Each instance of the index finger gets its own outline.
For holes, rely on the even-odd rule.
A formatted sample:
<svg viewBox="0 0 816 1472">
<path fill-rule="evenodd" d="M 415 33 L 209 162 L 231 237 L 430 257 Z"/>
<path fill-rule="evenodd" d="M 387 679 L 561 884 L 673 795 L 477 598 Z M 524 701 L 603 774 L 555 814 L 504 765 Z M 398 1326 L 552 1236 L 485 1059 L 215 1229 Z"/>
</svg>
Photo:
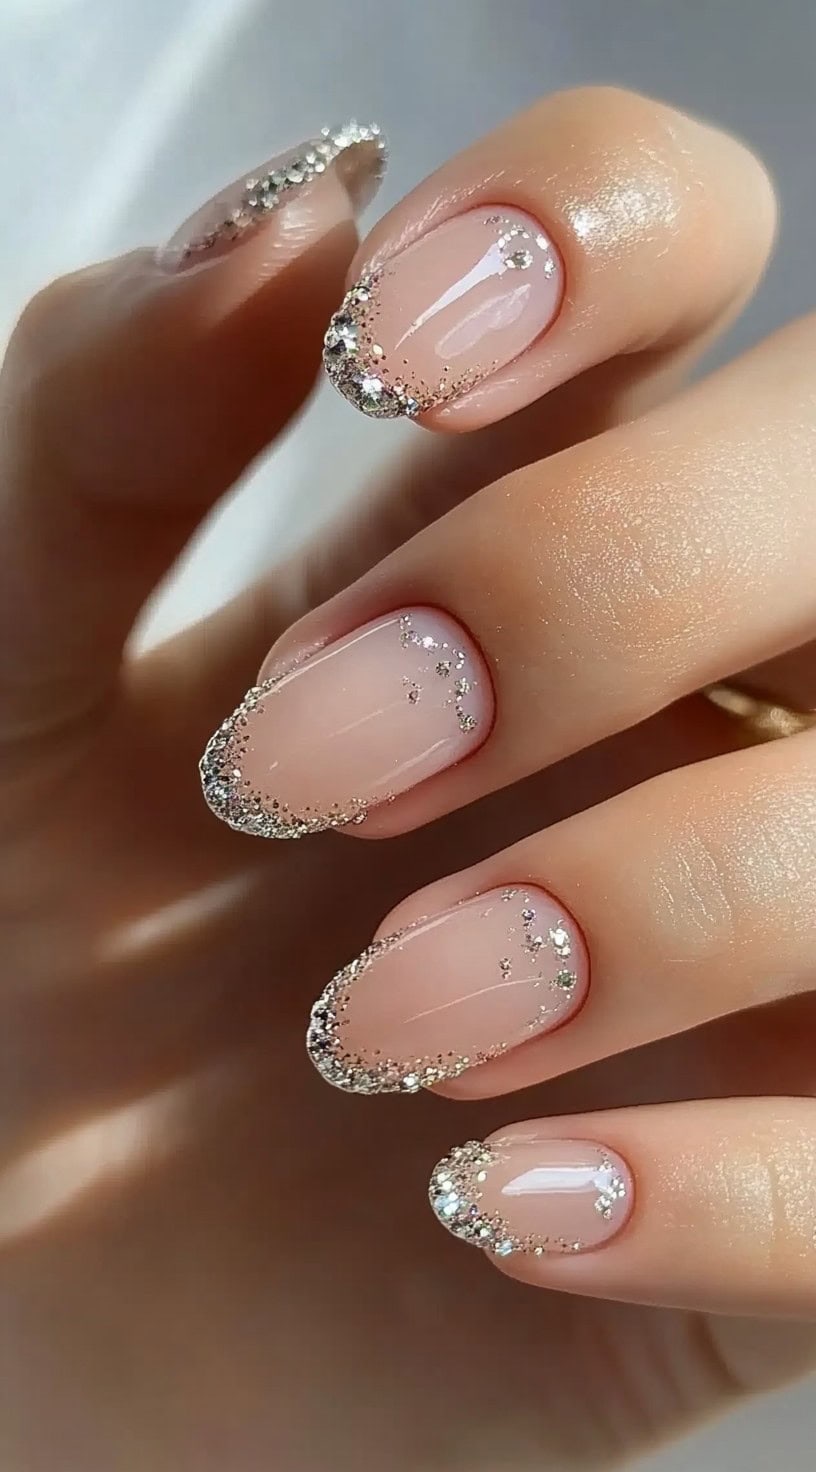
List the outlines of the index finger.
<svg viewBox="0 0 816 1472">
<path fill-rule="evenodd" d="M 551 95 L 451 160 L 400 202 L 368 235 L 352 265 L 349 291 L 327 334 L 324 361 L 334 385 L 359 409 L 374 417 L 417 416 L 429 429 L 470 430 L 504 417 L 598 363 L 639 353 L 650 372 L 717 329 L 751 290 L 764 264 L 774 230 L 774 194 L 759 162 L 735 139 L 652 99 L 610 87 L 595 87 Z"/>
</svg>

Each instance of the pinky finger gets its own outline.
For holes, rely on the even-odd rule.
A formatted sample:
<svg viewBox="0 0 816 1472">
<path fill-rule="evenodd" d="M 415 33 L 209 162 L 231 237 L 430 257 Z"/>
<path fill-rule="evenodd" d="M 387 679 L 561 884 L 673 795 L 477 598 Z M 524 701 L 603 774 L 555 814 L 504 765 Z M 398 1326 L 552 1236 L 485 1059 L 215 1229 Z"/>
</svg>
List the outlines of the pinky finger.
<svg viewBox="0 0 816 1472">
<path fill-rule="evenodd" d="M 430 1189 L 432 1210 L 454 1234 L 478 1246 L 508 1275 L 532 1285 L 603 1298 L 721 1313 L 816 1318 L 816 1101 L 760 1098 L 659 1105 L 529 1122 L 454 1149 L 433 1171 Z"/>
</svg>

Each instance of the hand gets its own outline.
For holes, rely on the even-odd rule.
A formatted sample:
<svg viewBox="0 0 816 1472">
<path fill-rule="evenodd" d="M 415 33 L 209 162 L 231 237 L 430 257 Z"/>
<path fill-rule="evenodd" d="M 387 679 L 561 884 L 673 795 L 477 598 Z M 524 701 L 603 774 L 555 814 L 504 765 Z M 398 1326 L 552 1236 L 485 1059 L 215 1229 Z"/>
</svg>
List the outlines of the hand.
<svg viewBox="0 0 816 1472">
<path fill-rule="evenodd" d="M 807 1213 L 813 1109 L 808 974 L 813 881 L 810 737 L 734 753 L 739 729 L 689 691 L 810 636 L 807 321 L 696 390 L 656 407 L 753 287 L 771 238 L 774 211 L 764 174 L 742 147 L 652 102 L 602 90 L 552 98 L 445 168 L 381 224 L 360 260 L 377 260 L 444 217 L 500 200 L 552 228 L 534 346 L 442 404 L 424 370 L 411 396 L 429 426 L 472 429 L 462 438 L 429 438 L 328 538 L 206 622 L 137 659 L 120 657 L 135 615 L 202 515 L 304 400 L 355 244 L 351 207 L 376 165 L 376 143 L 358 142 L 267 215 L 241 191 L 215 203 L 158 262 L 146 251 L 58 283 L 27 309 L 4 365 L 4 493 L 0 542 L 2 767 L 5 1149 L 0 1185 L 2 1320 L 11 1345 L 2 1413 L 8 1464 L 21 1472 L 253 1472 L 260 1467 L 352 1469 L 366 1459 L 394 1468 L 601 1466 L 811 1362 L 813 1310 L 812 1236 Z M 306 1003 L 372 935 L 510 882 L 555 892 L 570 937 L 573 982 L 551 1001 L 541 1034 L 437 1088 L 467 1099 L 359 1100 L 325 1088 L 302 1051 Z M 259 844 L 216 823 L 203 805 L 195 765 L 206 739 L 275 645 L 265 673 L 400 607 L 416 611 L 400 650 L 396 742 L 422 731 L 418 786 L 366 811 L 357 842 L 328 833 L 297 844 Z M 438 1231 L 423 1199 L 425 1179 L 452 1141 L 484 1136 L 508 1115 L 487 1097 L 546 1079 L 530 1109 L 540 1139 L 596 1140 L 616 1155 L 627 1186 L 590 1253 L 496 1258 L 506 1272 L 565 1291 L 545 1294 L 492 1273 Z M 365 761 L 374 796 L 393 775 L 376 688 L 356 735 L 321 720 L 322 755 L 303 763 L 291 733 L 303 690 L 308 714 L 370 689 L 323 660 L 274 685 L 250 714 L 256 805 L 208 780 L 209 799 L 239 827 L 271 821 L 263 764 L 276 761 L 287 820 L 370 796 L 345 781 Z M 455 948 L 441 966 L 423 927 L 374 965 L 397 963 L 390 1016 L 368 988 L 349 992 L 363 1073 L 385 1028 L 392 1053 L 426 976 L 472 1028 Z M 431 607 L 460 627 L 470 689 L 456 696 L 412 641 Z M 277 710 L 275 752 L 262 716 Z"/>
</svg>

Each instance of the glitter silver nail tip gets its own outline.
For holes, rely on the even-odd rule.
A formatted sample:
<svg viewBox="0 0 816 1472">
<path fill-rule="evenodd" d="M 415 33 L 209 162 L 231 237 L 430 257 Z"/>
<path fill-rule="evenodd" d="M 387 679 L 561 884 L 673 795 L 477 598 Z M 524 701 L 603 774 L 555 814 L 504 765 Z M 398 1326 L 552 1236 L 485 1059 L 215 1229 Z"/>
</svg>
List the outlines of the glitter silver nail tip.
<svg viewBox="0 0 816 1472">
<path fill-rule="evenodd" d="M 344 1046 L 343 1025 L 351 988 L 376 960 L 402 943 L 410 933 L 410 927 L 376 941 L 336 974 L 313 1007 L 307 1032 L 307 1052 L 324 1081 L 345 1091 L 366 1095 L 389 1093 L 412 1094 L 446 1080 L 454 1079 L 467 1069 L 499 1056 L 506 1049 L 500 1044 L 490 1050 L 471 1055 L 448 1053 L 400 1060 L 386 1056 L 365 1058 Z"/>
<path fill-rule="evenodd" d="M 400 379 L 388 384 L 379 368 L 379 355 L 375 339 L 376 303 L 377 286 L 382 276 L 381 271 L 363 277 L 347 293 L 338 312 L 333 315 L 324 339 L 323 362 L 328 377 L 333 386 L 360 411 L 373 418 L 391 419 L 400 417 L 415 418 L 423 406 Z"/>
<path fill-rule="evenodd" d="M 504 1160 L 501 1150 L 483 1142 L 473 1140 L 452 1149 L 433 1170 L 429 1186 L 429 1201 L 435 1216 L 453 1235 L 500 1258 L 522 1253 L 539 1257 L 550 1254 L 570 1254 L 582 1252 L 589 1244 L 579 1239 L 535 1234 L 522 1237 L 516 1234 L 505 1217 L 483 1206 L 484 1187 L 490 1172 Z M 606 1222 L 610 1219 L 617 1204 L 627 1197 L 626 1183 L 605 1151 L 599 1147 L 597 1155 L 597 1170 L 604 1183 L 594 1202 L 594 1209 Z"/>
<path fill-rule="evenodd" d="M 519 1044 L 520 1038 L 498 1041 L 489 1048 L 465 1053 L 451 1051 L 399 1059 L 389 1056 L 365 1057 L 348 1047 L 343 1033 L 353 987 L 383 956 L 405 944 L 424 923 L 418 922 L 377 940 L 333 977 L 312 1009 L 307 1035 L 307 1052 L 324 1081 L 347 1092 L 369 1095 L 388 1093 L 410 1094 L 459 1077 L 466 1071 L 495 1060 Z M 535 902 L 526 891 L 511 887 L 502 892 L 502 902 L 519 906 L 522 948 L 534 966 L 539 965 L 548 949 L 562 961 L 571 954 L 571 941 L 564 922 L 549 930 L 546 938 L 537 932 Z M 550 1008 L 542 990 L 571 993 L 577 985 L 577 974 L 563 965 L 549 982 L 542 971 L 529 984 L 535 1000 L 526 1029 L 532 1037 L 549 1020 Z M 512 962 L 504 956 L 497 963 L 502 982 L 512 981 Z"/>
<path fill-rule="evenodd" d="M 249 690 L 241 704 L 221 725 L 210 739 L 199 764 L 199 769 L 204 797 L 212 812 L 236 831 L 264 838 L 291 839 L 363 822 L 370 806 L 364 799 L 354 799 L 343 807 L 335 804 L 328 812 L 307 810 L 296 813 L 284 803 L 252 789 L 243 777 L 242 760 L 249 738 L 251 720 L 260 703 L 285 677 L 280 674 Z"/>
<path fill-rule="evenodd" d="M 352 196 L 361 206 L 368 201 L 386 172 L 388 151 L 385 138 L 378 124 L 363 124 L 351 120 L 339 127 L 324 127 L 319 135 L 293 151 L 292 155 L 258 176 L 248 177 L 229 204 L 225 195 L 224 217 L 201 234 L 185 243 L 180 252 L 181 259 L 189 261 L 199 256 L 203 257 L 219 243 L 235 241 L 264 220 L 290 198 L 293 192 L 312 183 L 333 166 L 343 177 Z M 364 192 L 348 163 L 364 149 L 370 154 L 367 170 L 368 187 Z"/>
<path fill-rule="evenodd" d="M 360 278 L 347 292 L 324 337 L 323 365 L 333 387 L 359 410 L 371 418 L 390 419 L 401 417 L 412 419 L 470 391 L 499 366 L 498 361 L 456 373 L 448 366 L 433 383 L 416 374 L 405 359 L 400 373 L 393 373 L 378 337 L 378 323 L 380 316 L 380 287 L 385 276 L 393 272 L 393 262 L 388 263 Z M 506 268 L 520 273 L 531 269 L 541 256 L 545 275 L 550 275 L 557 269 L 550 244 L 543 234 L 535 233 L 501 214 L 487 215 L 483 224 L 493 238 Z"/>
</svg>

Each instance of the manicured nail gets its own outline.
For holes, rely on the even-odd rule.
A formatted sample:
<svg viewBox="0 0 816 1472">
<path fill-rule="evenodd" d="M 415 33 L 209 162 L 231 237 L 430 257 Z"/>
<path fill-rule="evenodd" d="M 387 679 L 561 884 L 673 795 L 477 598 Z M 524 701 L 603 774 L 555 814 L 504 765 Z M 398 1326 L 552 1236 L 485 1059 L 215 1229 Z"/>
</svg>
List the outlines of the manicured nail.
<svg viewBox="0 0 816 1472">
<path fill-rule="evenodd" d="M 434 1214 L 454 1235 L 503 1259 L 517 1252 L 536 1256 L 583 1252 L 601 1247 L 620 1231 L 630 1216 L 634 1202 L 633 1178 L 627 1164 L 614 1152 L 594 1142 L 555 1139 L 486 1142 L 472 1141 L 456 1148 L 435 1167 L 428 1192 Z"/>
<path fill-rule="evenodd" d="M 481 745 L 491 728 L 495 700 L 485 662 L 471 637 L 447 614 L 431 608 L 409 608 L 386 614 L 316 653 L 297 666 L 254 687 L 210 741 L 200 765 L 205 796 L 213 811 L 234 828 L 265 837 L 288 838 L 364 821 L 367 812 L 457 762 Z"/>
<path fill-rule="evenodd" d="M 581 931 L 557 900 L 538 887 L 507 887 L 489 892 L 381 939 L 337 974 L 313 1008 L 307 1039 L 309 1055 L 326 1081 L 356 1093 L 411 1092 L 451 1079 L 566 1021 L 583 1004 L 589 981 L 589 961 Z"/>
<path fill-rule="evenodd" d="M 329 171 L 341 181 L 356 211 L 365 207 L 376 191 L 385 171 L 387 155 L 385 140 L 377 124 L 365 125 L 352 121 L 339 128 L 324 128 L 318 137 L 287 151 L 221 191 L 190 217 L 158 253 L 158 263 L 166 269 L 179 269 L 221 256 L 231 250 L 295 194 L 314 184 Z"/>
<path fill-rule="evenodd" d="M 416 416 L 466 393 L 491 374 L 514 360 L 548 328 L 558 314 L 564 286 L 563 264 L 554 245 L 537 220 L 517 209 L 477 208 L 444 222 L 350 288 L 325 337 L 324 364 L 332 382 L 357 408 L 374 417 Z"/>
</svg>

